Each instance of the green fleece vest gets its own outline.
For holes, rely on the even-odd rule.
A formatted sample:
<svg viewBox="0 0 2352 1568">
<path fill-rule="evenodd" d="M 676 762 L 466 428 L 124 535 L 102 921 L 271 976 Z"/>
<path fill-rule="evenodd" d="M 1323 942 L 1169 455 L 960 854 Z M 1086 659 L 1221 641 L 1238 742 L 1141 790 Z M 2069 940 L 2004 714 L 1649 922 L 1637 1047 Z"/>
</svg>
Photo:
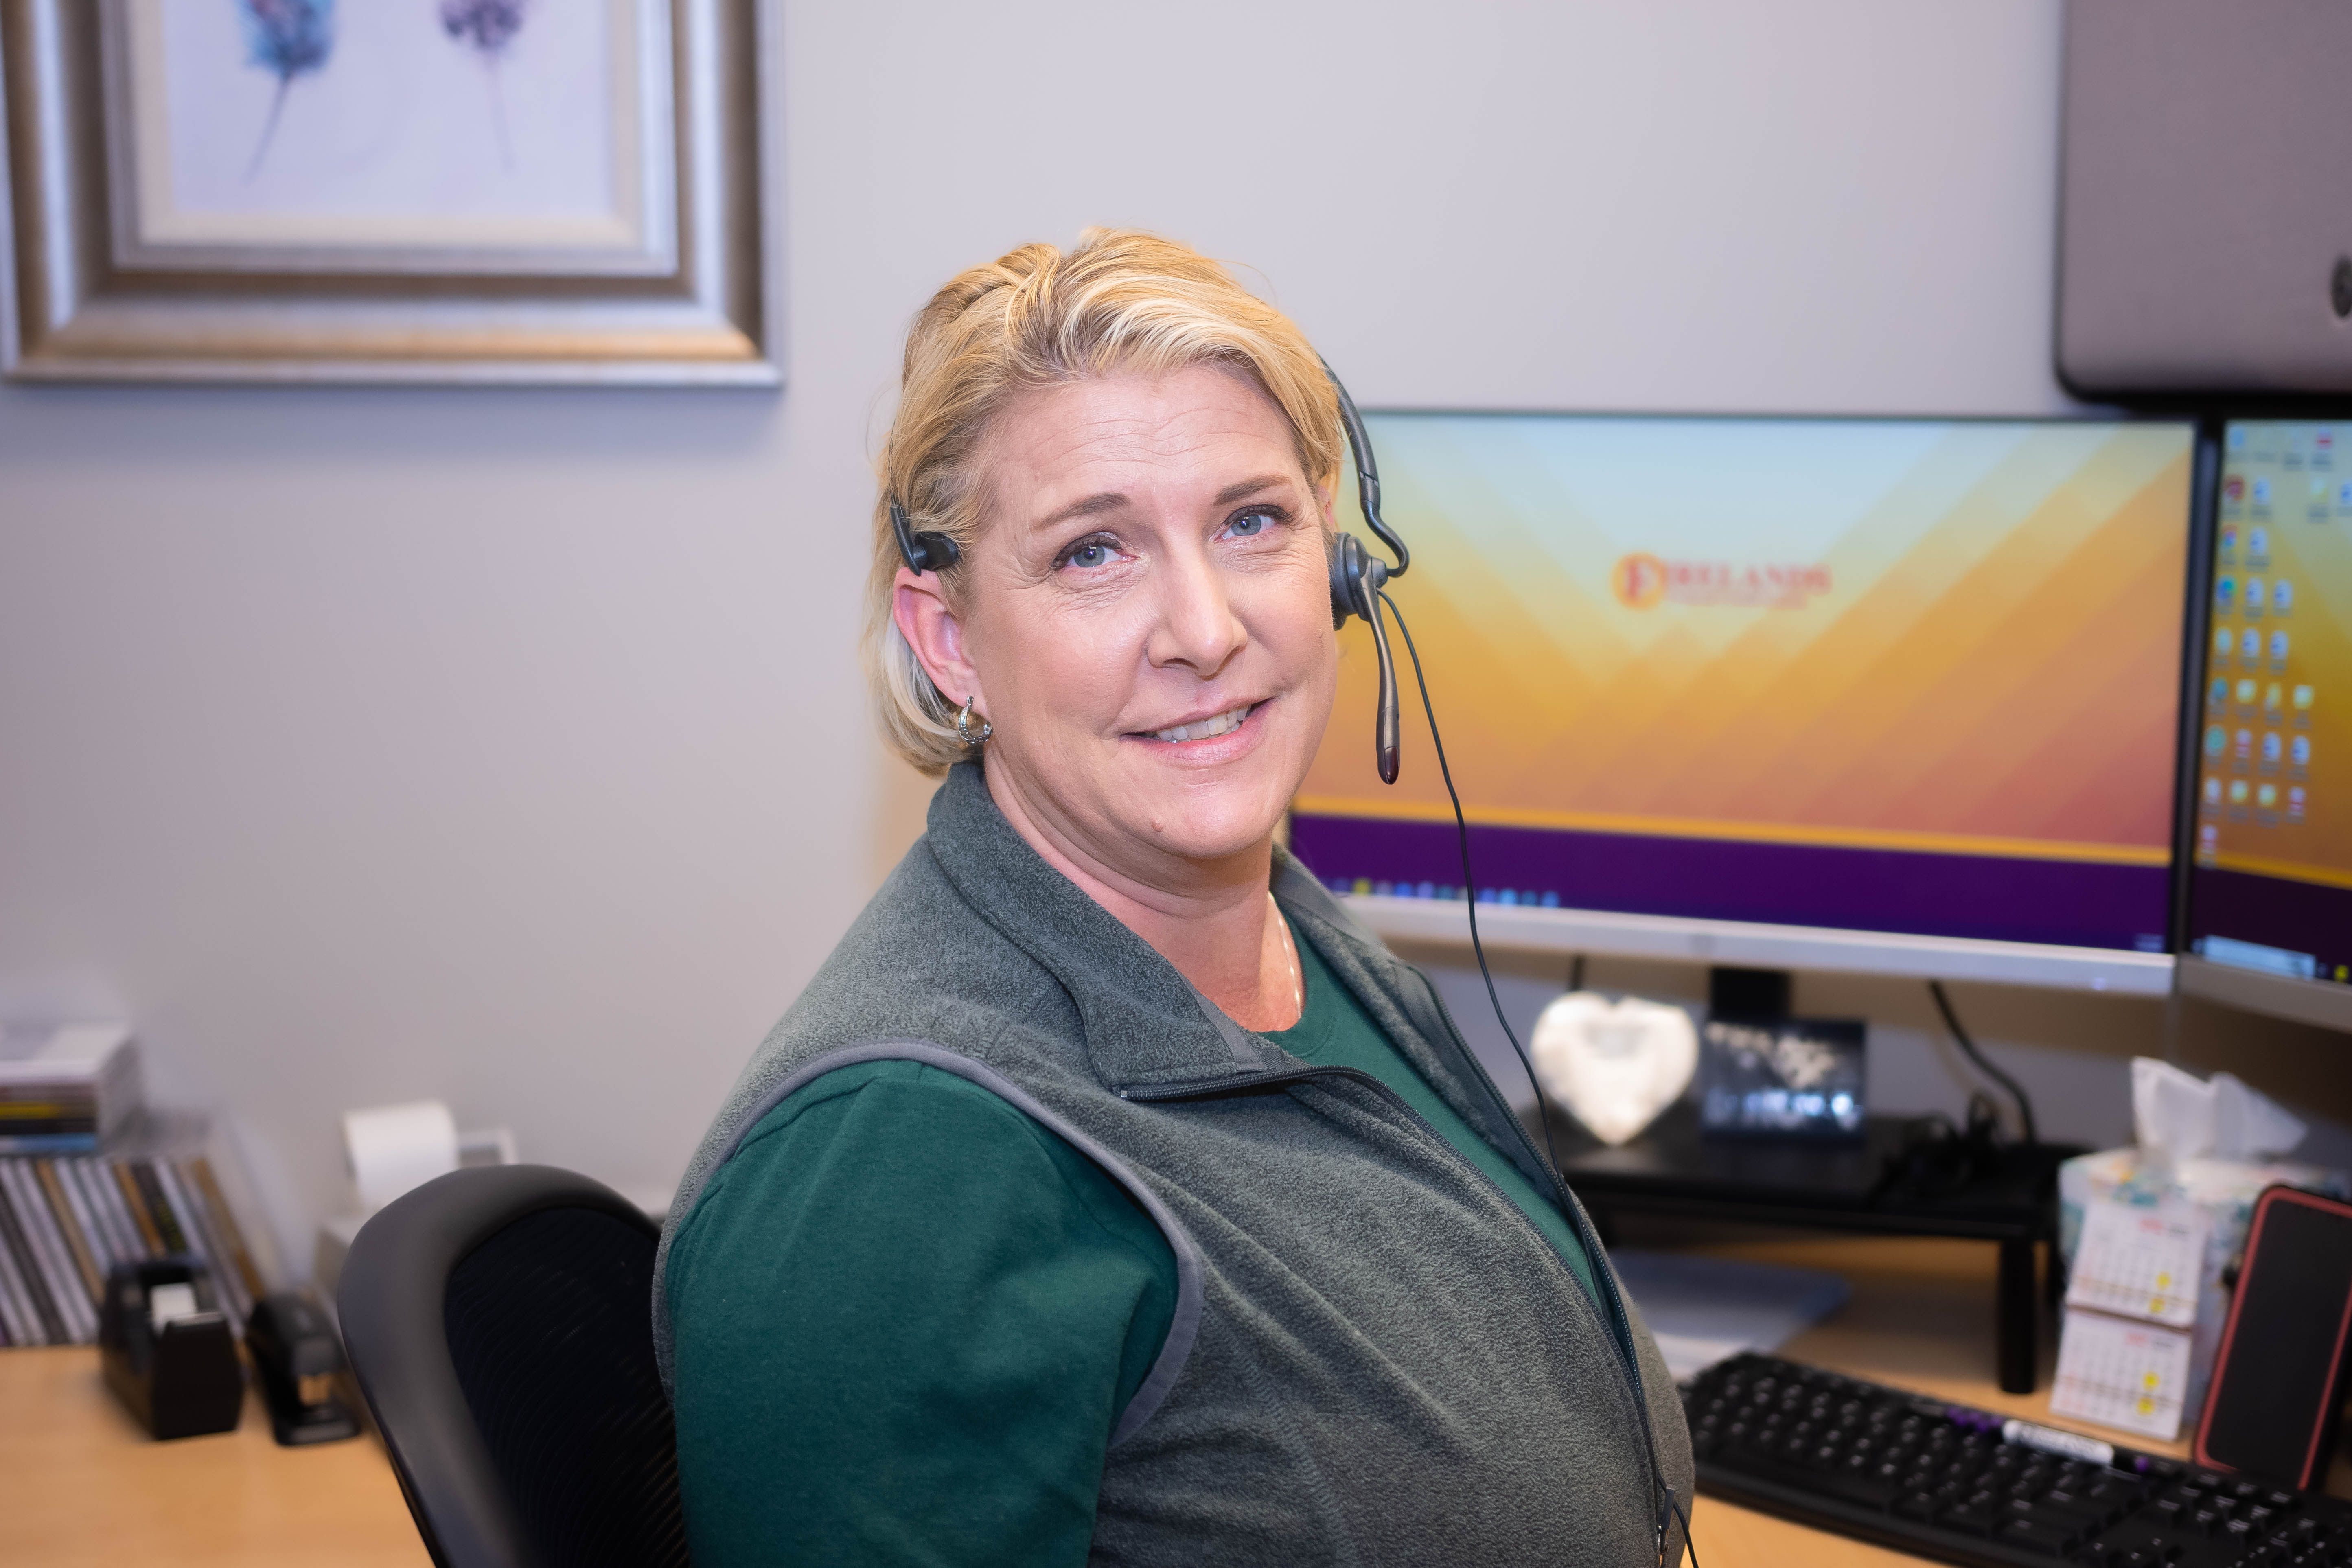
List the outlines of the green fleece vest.
<svg viewBox="0 0 2352 1568">
<path fill-rule="evenodd" d="M 1232 1023 L 1150 948 L 1035 854 L 996 810 L 976 764 L 956 767 L 931 802 L 928 834 L 908 855 L 748 1066 L 691 1163 L 656 1263 L 653 1326 L 665 1379 L 673 1373 L 666 1271 L 669 1239 L 711 1173 L 772 1105 L 834 1068 L 879 1058 L 925 1061 L 994 1092 L 1098 1163 L 1160 1227 L 1179 1265 L 1177 1310 L 1160 1355 L 1113 1428 L 1097 1503 L 1094 1558 L 1139 1564 L 1653 1564 L 1681 1551 L 1666 1493 L 1686 1508 L 1693 1477 L 1687 1435 L 1668 1372 L 1603 1260 L 1598 1307 L 1526 1215 L 1393 1094 L 1364 1075 L 1304 1062 Z M 1286 916 L 1450 1106 L 1562 1205 L 1597 1261 L 1603 1257 L 1580 1208 L 1546 1164 L 1418 973 L 1396 961 L 1286 855 L 1278 855 L 1273 890 Z"/>
</svg>

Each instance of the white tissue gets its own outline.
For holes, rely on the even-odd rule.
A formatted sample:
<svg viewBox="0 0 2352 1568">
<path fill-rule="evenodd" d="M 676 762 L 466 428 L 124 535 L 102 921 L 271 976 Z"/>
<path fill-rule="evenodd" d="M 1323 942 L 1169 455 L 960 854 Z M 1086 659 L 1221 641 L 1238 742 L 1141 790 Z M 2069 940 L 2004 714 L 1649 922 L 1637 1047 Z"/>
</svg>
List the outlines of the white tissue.
<svg viewBox="0 0 2352 1568">
<path fill-rule="evenodd" d="M 342 1121 L 347 1157 L 362 1213 L 371 1214 L 420 1184 L 459 1168 L 458 1136 L 450 1110 L 441 1101 L 430 1100 L 345 1112 Z"/>
<path fill-rule="evenodd" d="M 2154 1058 L 2135 1058 L 2131 1064 L 2136 1141 L 2144 1154 L 2175 1164 L 2196 1159 L 2259 1160 L 2291 1151 L 2307 1131 L 2300 1121 L 2227 1072 L 2215 1073 L 2209 1082 Z"/>
<path fill-rule="evenodd" d="M 1612 1004 L 1595 993 L 1575 992 L 1556 998 L 1540 1016 L 1530 1041 L 1532 1062 L 1548 1095 L 1563 1104 L 1604 1143 L 1619 1146 L 1639 1133 L 1683 1093 L 1695 1073 L 1698 1054 L 1696 1034 L 1688 1014 L 1681 1008 L 1628 997 Z"/>
</svg>

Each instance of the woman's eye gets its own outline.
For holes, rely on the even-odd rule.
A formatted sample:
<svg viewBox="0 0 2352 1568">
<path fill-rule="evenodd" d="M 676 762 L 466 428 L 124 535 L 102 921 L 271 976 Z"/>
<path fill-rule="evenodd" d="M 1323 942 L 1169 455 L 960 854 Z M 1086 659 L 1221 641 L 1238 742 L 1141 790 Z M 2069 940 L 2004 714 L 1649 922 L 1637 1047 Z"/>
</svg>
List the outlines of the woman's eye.
<svg viewBox="0 0 2352 1568">
<path fill-rule="evenodd" d="M 1096 569 L 1110 563 L 1117 552 L 1111 541 L 1094 539 L 1083 542 L 1066 552 L 1062 559 L 1062 564 L 1087 570 Z"/>
<path fill-rule="evenodd" d="M 1237 538 L 1246 538 L 1259 536 L 1276 521 L 1275 514 L 1268 510 L 1254 510 L 1238 515 L 1227 524 L 1229 533 Z"/>
</svg>

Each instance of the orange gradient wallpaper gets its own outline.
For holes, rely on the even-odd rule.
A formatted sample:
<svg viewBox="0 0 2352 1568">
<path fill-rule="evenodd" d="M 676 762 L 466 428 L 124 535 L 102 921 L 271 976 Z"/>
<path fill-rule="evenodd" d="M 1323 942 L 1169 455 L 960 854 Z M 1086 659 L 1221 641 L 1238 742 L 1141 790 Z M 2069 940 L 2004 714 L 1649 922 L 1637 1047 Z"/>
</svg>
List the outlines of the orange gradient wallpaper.
<svg viewBox="0 0 2352 1568">
<path fill-rule="evenodd" d="M 1384 479 L 1385 510 L 1414 552 L 1410 574 L 1391 586 L 1417 641 L 1464 803 L 1474 824 L 2157 866 L 2168 863 L 2178 744 L 2191 445 L 2188 425 L 1385 415 L 1368 419 Z M 1403 775 L 1384 788 L 1371 765 L 1375 671 L 1369 632 L 1350 622 L 1333 723 L 1296 805 L 1323 816 L 1451 820 L 1402 638 L 1393 639 L 1407 716 Z M 1349 488 L 1340 523 L 1360 531 Z"/>
</svg>

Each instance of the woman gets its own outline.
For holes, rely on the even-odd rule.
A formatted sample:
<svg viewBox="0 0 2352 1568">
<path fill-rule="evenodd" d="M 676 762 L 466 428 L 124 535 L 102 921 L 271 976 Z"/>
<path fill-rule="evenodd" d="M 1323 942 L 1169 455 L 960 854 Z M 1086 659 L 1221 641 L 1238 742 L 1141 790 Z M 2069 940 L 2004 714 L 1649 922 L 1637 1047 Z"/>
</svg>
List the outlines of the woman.
<svg viewBox="0 0 2352 1568">
<path fill-rule="evenodd" d="M 698 1154 L 663 1246 L 655 1321 L 677 1415 L 681 1486 L 698 1563 L 1655 1563 L 1679 1552 L 1689 1444 L 1670 1380 L 1646 1331 L 1625 1312 L 1591 1230 L 1419 976 L 1358 928 L 1274 839 L 1327 725 L 1339 659 L 1327 563 L 1343 447 L 1334 389 L 1297 327 L 1193 251 L 1137 233 L 1092 231 L 1069 253 L 1033 245 L 950 281 L 913 323 L 876 514 L 868 662 L 886 731 L 912 763 L 946 775 L 916 845 L 751 1062 Z"/>
</svg>

